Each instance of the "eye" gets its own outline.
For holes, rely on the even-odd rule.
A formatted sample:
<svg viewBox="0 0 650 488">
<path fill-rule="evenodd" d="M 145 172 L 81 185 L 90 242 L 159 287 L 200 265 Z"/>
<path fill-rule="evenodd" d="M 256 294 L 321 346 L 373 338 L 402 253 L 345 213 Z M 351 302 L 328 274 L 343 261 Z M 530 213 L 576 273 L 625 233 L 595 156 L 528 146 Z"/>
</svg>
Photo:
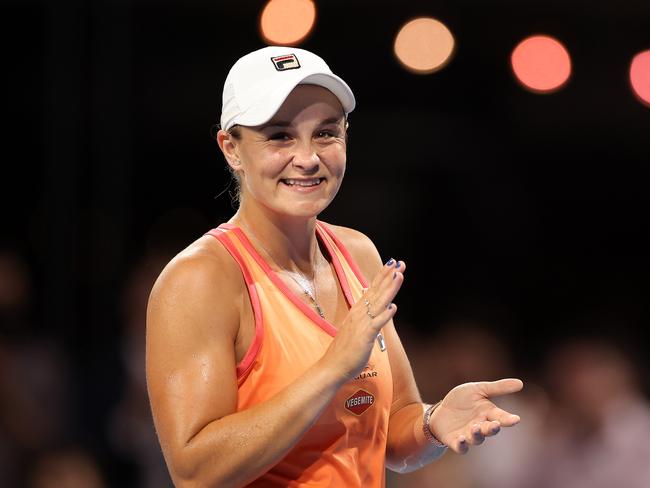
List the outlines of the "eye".
<svg viewBox="0 0 650 488">
<path fill-rule="evenodd" d="M 316 137 L 320 139 L 326 139 L 333 138 L 338 136 L 338 131 L 333 130 L 329 129 L 321 129 L 323 130 L 319 130 L 316 134 Z"/>
<path fill-rule="evenodd" d="M 269 140 L 277 140 L 279 141 L 288 140 L 290 136 L 287 132 L 275 132 L 277 133 L 273 133 L 269 136 Z"/>
</svg>

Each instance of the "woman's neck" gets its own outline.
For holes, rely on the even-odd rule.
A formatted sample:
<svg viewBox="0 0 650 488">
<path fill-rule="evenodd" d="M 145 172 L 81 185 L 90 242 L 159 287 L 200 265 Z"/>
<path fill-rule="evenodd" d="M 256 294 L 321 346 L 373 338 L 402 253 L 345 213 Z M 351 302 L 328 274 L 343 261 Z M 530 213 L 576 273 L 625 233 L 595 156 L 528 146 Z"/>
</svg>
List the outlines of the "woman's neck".
<svg viewBox="0 0 650 488">
<path fill-rule="evenodd" d="M 294 271 L 309 276 L 313 276 L 321 257 L 316 236 L 316 218 L 280 217 L 269 212 L 257 211 L 240 208 L 230 220 L 230 223 L 240 226 L 247 234 L 252 234 L 253 243 L 267 254 L 271 254 L 270 259 L 285 270 Z"/>
</svg>

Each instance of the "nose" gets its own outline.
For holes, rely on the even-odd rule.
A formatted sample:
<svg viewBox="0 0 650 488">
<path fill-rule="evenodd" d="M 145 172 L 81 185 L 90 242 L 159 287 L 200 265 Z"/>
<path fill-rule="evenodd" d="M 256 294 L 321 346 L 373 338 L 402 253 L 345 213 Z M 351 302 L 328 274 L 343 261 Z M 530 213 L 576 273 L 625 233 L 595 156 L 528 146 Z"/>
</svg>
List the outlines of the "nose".
<svg viewBox="0 0 650 488">
<path fill-rule="evenodd" d="M 318 171 L 320 163 L 320 158 L 316 150 L 309 142 L 305 142 L 296 145 L 292 160 L 292 164 L 293 166 L 302 170 L 307 174 L 312 174 Z"/>
</svg>

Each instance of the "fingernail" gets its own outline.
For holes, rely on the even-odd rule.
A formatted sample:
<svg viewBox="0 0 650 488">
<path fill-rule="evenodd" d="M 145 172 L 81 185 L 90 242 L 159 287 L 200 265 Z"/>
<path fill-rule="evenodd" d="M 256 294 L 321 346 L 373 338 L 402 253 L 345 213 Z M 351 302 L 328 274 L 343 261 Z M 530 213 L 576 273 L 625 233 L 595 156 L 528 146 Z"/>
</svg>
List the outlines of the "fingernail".
<svg viewBox="0 0 650 488">
<path fill-rule="evenodd" d="M 400 264 L 399 260 L 396 265 L 396 268 L 399 269 L 401 264 Z"/>
<path fill-rule="evenodd" d="M 394 272 L 393 277 L 394 280 L 396 277 L 396 272 Z"/>
<path fill-rule="evenodd" d="M 387 306 L 388 309 L 392 309 L 393 308 L 393 304 L 392 303 Z"/>
<path fill-rule="evenodd" d="M 389 259 L 386 263 L 386 265 L 390 266 L 394 263 L 394 259 L 390 258 L 392 259 Z M 399 265 L 398 266 L 399 268 Z"/>
</svg>

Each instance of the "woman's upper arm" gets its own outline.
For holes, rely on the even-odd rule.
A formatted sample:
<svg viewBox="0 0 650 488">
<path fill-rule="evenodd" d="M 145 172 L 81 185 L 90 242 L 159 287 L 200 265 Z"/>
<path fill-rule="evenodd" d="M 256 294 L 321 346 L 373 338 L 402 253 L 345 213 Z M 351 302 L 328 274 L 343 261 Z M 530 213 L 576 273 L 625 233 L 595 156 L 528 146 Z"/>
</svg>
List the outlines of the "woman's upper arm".
<svg viewBox="0 0 650 488">
<path fill-rule="evenodd" d="M 170 467 L 181 460 L 183 449 L 199 431 L 209 423 L 235 411 L 237 398 L 236 360 L 234 346 L 239 324 L 239 301 L 241 294 L 241 276 L 233 275 L 233 270 L 224 256 L 208 256 L 204 253 L 195 253 L 176 258 L 167 266 L 155 284 L 150 297 L 147 313 L 147 346 L 146 363 L 148 388 L 154 420 L 163 451 Z"/>
<path fill-rule="evenodd" d="M 420 402 L 421 400 L 410 364 L 392 320 L 383 328 L 383 334 L 386 342 L 393 379 L 393 402 L 390 414 L 409 404 Z M 336 233 L 346 246 L 369 283 L 373 280 L 376 274 L 382 269 L 383 261 L 373 242 L 365 235 L 357 231 L 342 227 L 334 227 Z M 395 302 L 399 305 L 399 293 Z M 390 256 L 396 259 L 400 260 L 400 256 Z"/>
</svg>

